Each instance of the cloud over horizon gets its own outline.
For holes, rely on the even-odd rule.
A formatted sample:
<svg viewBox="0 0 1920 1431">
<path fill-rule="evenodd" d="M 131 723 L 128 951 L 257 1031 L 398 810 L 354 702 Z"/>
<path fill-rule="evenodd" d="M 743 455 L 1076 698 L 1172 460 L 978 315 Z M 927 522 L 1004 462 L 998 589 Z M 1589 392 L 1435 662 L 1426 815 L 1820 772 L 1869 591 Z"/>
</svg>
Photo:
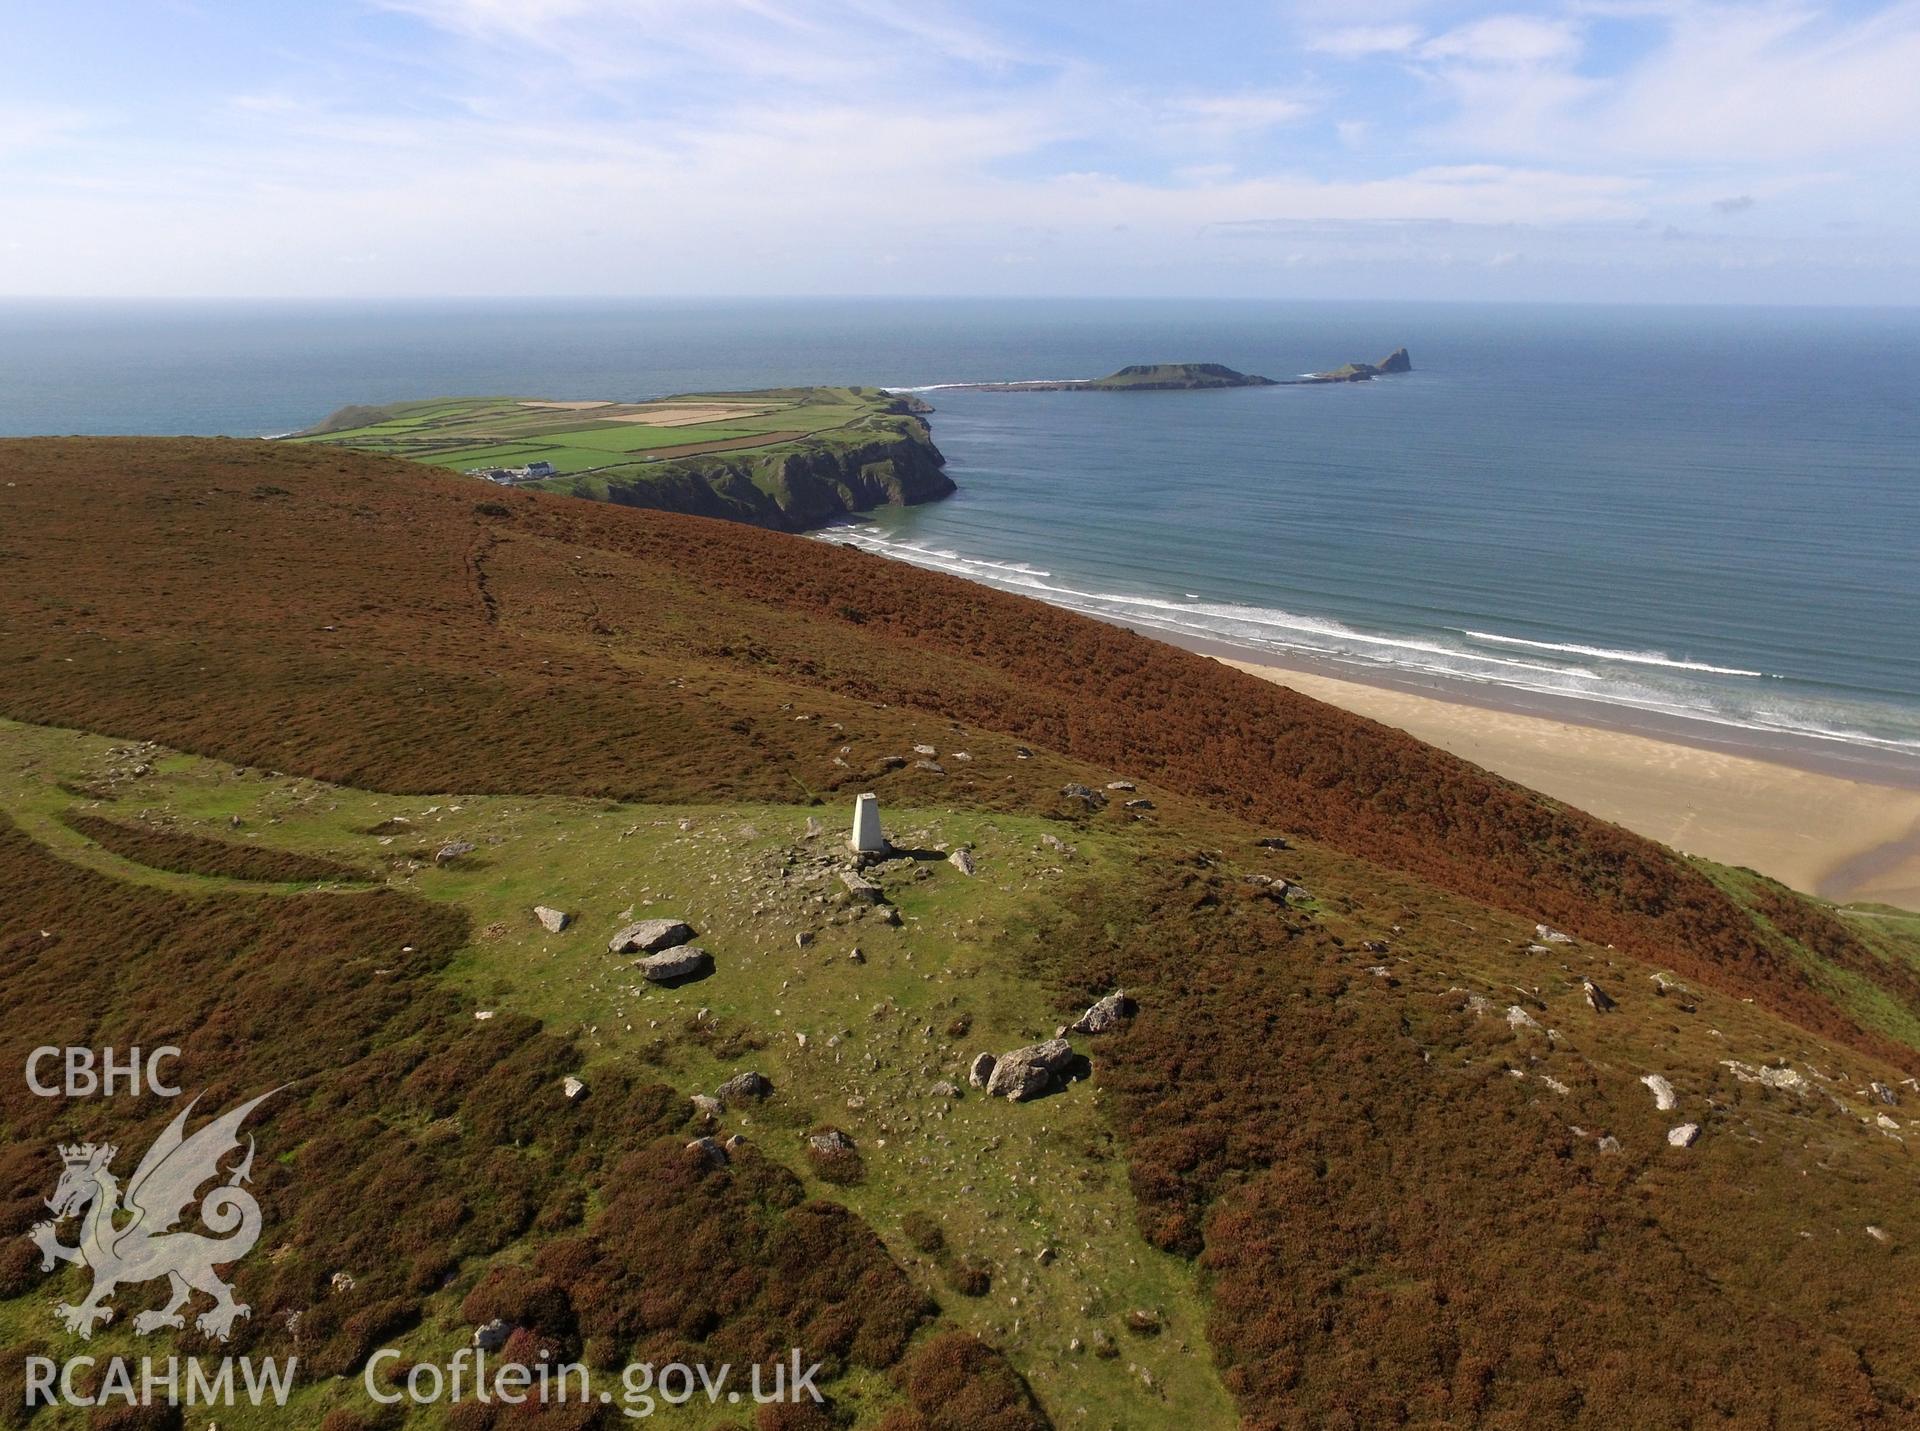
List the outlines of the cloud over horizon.
<svg viewBox="0 0 1920 1431">
<path fill-rule="evenodd" d="M 1920 116 L 1920 1 L 1882 4 L 1597 0 L 1523 6 L 1389 1 L 1364 25 L 1324 4 L 1224 4 L 1205 18 L 1096 7 L 849 0 L 336 0 L 279 12 L 217 0 L 178 9 L 119 3 L 112 22 L 49 9 L 23 13 L 15 50 L 33 57 L 0 107 L 0 174 L 30 222 L 0 241 L 13 294 L 301 295 L 998 293 L 1920 301 L 1910 135 Z M 1713 242 L 1675 246 L 1660 235 L 1683 227 Z"/>
</svg>

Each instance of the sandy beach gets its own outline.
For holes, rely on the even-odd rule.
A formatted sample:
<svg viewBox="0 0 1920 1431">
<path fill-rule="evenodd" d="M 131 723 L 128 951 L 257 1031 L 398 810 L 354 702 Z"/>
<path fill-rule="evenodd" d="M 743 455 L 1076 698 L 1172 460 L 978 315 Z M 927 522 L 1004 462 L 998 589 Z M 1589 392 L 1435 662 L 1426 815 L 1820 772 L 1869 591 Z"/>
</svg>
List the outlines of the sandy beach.
<svg viewBox="0 0 1920 1431">
<path fill-rule="evenodd" d="M 1638 734 L 1445 700 L 1401 690 L 1220 656 L 1227 664 L 1407 732 L 1508 778 L 1688 853 L 1761 871 L 1797 889 L 1842 902 L 1873 902 L 1920 910 L 1920 790 L 1887 786 Z"/>
</svg>

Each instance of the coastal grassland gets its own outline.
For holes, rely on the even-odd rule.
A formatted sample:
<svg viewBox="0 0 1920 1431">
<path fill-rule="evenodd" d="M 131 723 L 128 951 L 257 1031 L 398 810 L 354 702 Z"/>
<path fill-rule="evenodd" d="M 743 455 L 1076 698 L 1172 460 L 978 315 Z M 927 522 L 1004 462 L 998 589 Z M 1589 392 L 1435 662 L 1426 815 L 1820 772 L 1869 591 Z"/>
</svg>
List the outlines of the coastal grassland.
<svg viewBox="0 0 1920 1431">
<path fill-rule="evenodd" d="M 458 470 L 489 466 L 522 466 L 537 460 L 551 461 L 562 473 L 619 465 L 623 457 L 656 449 L 672 450 L 719 440 L 785 442 L 842 427 L 888 410 L 890 401 L 876 391 L 848 388 L 817 388 L 742 394 L 682 396 L 646 402 L 566 406 L 519 398 L 441 399 L 344 410 L 316 428 L 292 437 L 293 442 L 407 457 Z"/>
<path fill-rule="evenodd" d="M 203 758 L 190 780 L 167 752 L 105 768 L 34 745 L 16 783 L 19 827 L 68 867 L 167 899 L 189 880 L 94 850 L 58 815 L 75 807 L 122 821 L 150 805 L 190 834 L 240 827 L 297 854 L 385 862 L 385 893 L 314 892 L 292 900 L 408 900 L 466 921 L 431 977 L 461 1027 L 530 1028 L 560 1044 L 599 1100 L 610 1078 L 686 1093 L 763 1060 L 776 1098 L 728 1117 L 800 1187 L 853 1209 L 949 1325 L 986 1332 L 1062 1423 L 1209 1424 L 1204 1388 L 1156 1398 L 1207 1343 L 1252 1424 L 1671 1424 L 1676 1406 L 1734 1423 L 1898 1422 L 1917 1399 L 1911 1045 L 1825 986 L 1799 950 L 1832 913 L 1809 901 L 1771 912 L 1745 900 L 1722 875 L 1385 729 L 1124 631 L 833 546 L 677 516 L 501 491 L 353 452 L 252 443 L 0 444 L 14 485 L 0 581 L 0 708 L 15 719 L 153 741 Z M 1130 1028 L 1081 1045 L 1093 1076 L 1028 1106 L 924 1098 L 950 1058 L 1044 1034 L 1117 983 L 1141 1001 Z M 971 840 L 981 872 L 909 857 L 881 874 L 900 928 L 816 894 L 806 822 L 876 789 L 902 840 L 931 850 Z M 668 994 L 635 986 L 594 946 L 627 907 L 693 917 L 717 957 L 713 976 Z M 605 1289 L 578 1256 L 526 1240 L 461 1257 L 461 1277 L 511 1254 L 605 1313 Z M 858 1142 L 865 1180 L 825 1185 L 795 1152 L 805 1118 L 842 1125 Z M 1850 917 L 1823 955 L 1908 1005 Z M 596 1152 L 565 1177 L 590 1218 L 621 1179 Z M 1140 1309 L 1110 1364 L 1069 1339 Z M 550 940 L 526 912 L 533 901 L 578 905 L 580 928 Z M 618 1253 L 681 1288 L 687 1265 L 642 1245 Z M 477 1056 L 460 1064 L 490 1099 L 552 1094 L 546 1082 L 493 1088 Z M 1153 808 L 1067 796 L 1124 778 Z M 426 1310 L 415 1334 L 451 1346 L 467 1323 Z M 19 902 L 19 937 L 36 939 L 60 906 Z M 1671 1080 L 1677 1106 L 1655 1110 L 1647 1074 Z M 866 1368 L 845 1384 L 891 1388 L 893 1368 Z M 903 1378 L 929 1395 L 952 1380 L 933 1368 Z M 477 847 L 443 867 L 431 858 L 444 838 Z M 1584 998 L 1589 976 L 1618 1004 L 1602 1015 Z M 1872 1081 L 1901 1088 L 1899 1105 L 1867 1104 Z M 1685 1150 L 1665 1140 L 1683 1118 L 1703 1131 Z M 953 1345 L 919 1330 L 906 1355 Z"/>
<path fill-rule="evenodd" d="M 686 1097 L 750 1066 L 774 1079 L 775 1098 L 729 1113 L 725 1123 L 817 1196 L 843 1203 L 879 1233 L 921 1294 L 1011 1356 L 1051 1410 L 1080 1405 L 1103 1426 L 1156 1426 L 1172 1404 L 1222 1426 L 1232 1411 L 1206 1359 L 1190 1353 L 1205 1337 L 1192 1264 L 1147 1246 L 1126 1214 L 1125 1164 L 1088 1083 L 1027 1108 L 934 1097 L 935 1082 L 959 1082 L 975 1048 L 1005 1049 L 1047 1034 L 1064 1015 L 1049 984 L 1023 977 L 1006 922 L 1070 886 L 1114 874 L 1114 838 L 1081 840 L 1070 857 L 1038 841 L 1059 822 L 928 810 L 892 813 L 895 840 L 927 854 L 881 876 L 903 925 L 858 918 L 832 878 L 788 879 L 790 853 L 826 850 L 832 837 L 807 835 L 807 806 L 647 807 L 562 799 L 385 796 L 146 750 L 133 776 L 123 748 L 100 738 L 0 723 L 0 807 L 23 829 L 75 828 L 62 785 L 116 792 L 182 831 L 225 828 L 234 817 L 288 859 L 381 865 L 394 895 L 457 908 L 471 938 L 437 970 L 434 985 L 475 1028 L 534 1021 L 563 1038 L 594 1099 L 634 1078 L 674 1088 L 676 1121 L 686 1120 Z M 674 990 L 646 985 L 604 942 L 628 911 L 691 917 L 720 966 L 712 978 Z M 475 1259 L 392 1345 L 444 1360 L 467 1336 L 458 1308 L 486 1265 L 560 1259 L 535 1228 L 490 1259 Z M 854 1188 L 820 1183 L 801 1152 L 806 1131 L 824 1122 L 850 1131 L 861 1146 L 866 1177 Z M 679 1163 L 661 1155 L 624 1177 L 651 1206 L 670 1196 Z M 993 1290 L 977 1299 L 952 1292 L 946 1268 L 962 1255 L 989 1267 Z M 1068 1353 L 1067 1341 L 1101 1331 L 1128 1345 L 1126 1361 Z M 948 1251 L 922 1254 L 902 1229 L 914 1213 L 938 1222 Z M 530 917 L 538 901 L 576 912 L 576 927 L 553 937 Z M 964 840 L 975 850 L 982 874 L 969 880 L 932 848 Z M 1125 1314 L 1143 1306 L 1165 1320 L 1165 1336 L 1142 1340 L 1126 1332 Z M 474 853 L 440 868 L 431 853 L 455 837 L 478 845 Z M 883 1409 L 893 1399 L 883 1378 L 863 1393 Z M 696 1284 L 717 1274 L 700 1265 L 678 1274 Z M 541 1089 L 536 1107 L 560 1101 Z"/>
<path fill-rule="evenodd" d="M 560 1352 L 608 1369 L 633 1357 L 758 1361 L 797 1343 L 858 1392 L 875 1418 L 903 1400 L 885 1371 L 924 1354 L 934 1308 L 855 1215 L 834 1211 L 785 1168 L 814 1112 L 795 1111 L 721 1175 L 684 1150 L 690 1106 L 665 1069 L 679 1030 L 635 1053 L 631 1040 L 596 1038 L 618 962 L 598 946 L 600 972 L 548 1010 L 578 1038 L 557 1037 L 531 1015 L 556 989 L 554 967 L 473 921 L 511 911 L 513 932 L 538 931 L 512 884 L 552 888 L 544 849 L 498 850 L 441 870 L 365 830 L 402 821 L 391 800 L 172 756 L 130 776 L 109 742 L 8 724 L 0 733 L 6 773 L 0 784 L 8 1048 L 21 1052 L 44 1038 L 77 1045 L 179 1042 L 181 1080 L 217 1107 L 286 1081 L 287 1099 L 259 1119 L 269 1256 L 247 1262 L 236 1285 L 257 1311 L 225 1351 L 300 1356 L 309 1373 L 296 1404 L 315 1420 L 327 1407 L 362 1405 L 356 1382 L 332 1383 L 378 1345 L 443 1360 L 468 1340 L 476 1297 Z M 382 853 L 392 870 L 381 892 L 236 896 L 222 878 L 137 884 L 62 859 L 24 833 L 58 824 L 65 784 L 136 785 L 144 807 L 175 823 L 215 825 L 243 811 L 289 861 Z M 14 1090 L 2 1099 L 10 1151 L 0 1171 L 7 1250 L 0 1268 L 0 1329 L 8 1345 L 74 1355 L 82 1346 L 52 1323 L 48 1296 L 78 1294 L 82 1273 L 42 1279 L 23 1234 L 51 1175 L 51 1144 L 104 1132 L 141 1149 L 173 1110 L 150 1098 L 98 1129 L 102 1110 L 53 1105 Z M 446 810 L 443 824 L 408 801 L 425 832 L 529 823 L 559 845 L 596 835 L 647 865 L 647 849 L 604 827 L 606 812 L 483 801 Z M 530 1274 L 504 1291 L 499 1279 L 618 1228 L 625 1290 L 600 1288 L 590 1304 L 581 1279 Z M 116 1328 L 84 1349 L 97 1355 L 146 1350 L 123 1328 L 151 1288 L 126 1292 Z M 559 1080 L 578 1073 L 591 1094 L 569 1102 Z M 270 1425 L 272 1415 L 221 1414 L 223 1424 Z M 485 981 L 489 1018 L 475 1019 L 476 980 Z M 712 1411 L 662 1420 L 712 1426 Z M 181 1346 L 211 1352 L 191 1333 Z"/>
</svg>

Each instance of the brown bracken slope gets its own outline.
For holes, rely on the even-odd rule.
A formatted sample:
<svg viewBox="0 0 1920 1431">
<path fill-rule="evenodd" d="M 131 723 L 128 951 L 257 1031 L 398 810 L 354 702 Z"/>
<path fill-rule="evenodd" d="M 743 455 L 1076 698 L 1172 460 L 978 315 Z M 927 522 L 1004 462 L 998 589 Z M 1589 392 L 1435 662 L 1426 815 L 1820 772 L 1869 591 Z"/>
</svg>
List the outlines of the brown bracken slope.
<svg viewBox="0 0 1920 1431">
<path fill-rule="evenodd" d="M 1007 941 L 1006 958 L 1057 986 L 1063 1012 L 1124 981 L 1142 1013 L 1092 1052 L 1100 1106 L 1125 1150 L 1139 1226 L 1159 1247 L 1198 1258 L 1216 1363 L 1252 1429 L 1385 1426 L 1912 1426 L 1920 1360 L 1909 1112 L 1864 1094 L 1920 1054 L 1894 1037 L 1920 1010 L 1915 978 L 1817 905 L 1765 887 L 1744 906 L 1686 860 L 1383 728 L 1129 632 L 819 541 L 476 484 L 393 461 L 238 441 L 0 442 L 0 712 L 380 790 L 590 794 L 656 801 L 779 801 L 878 787 L 888 801 L 1042 812 L 1127 833 L 1130 811 L 1075 812 L 1060 787 L 1128 775 L 1162 796 L 1134 879 L 1083 883 Z M 841 1367 L 886 1369 L 900 1395 L 885 1431 L 1044 1425 L 1014 1370 L 985 1345 L 934 1328 L 871 1230 L 768 1165 L 721 1180 L 685 1158 L 686 1107 L 640 1077 L 608 1081 L 578 1106 L 553 1091 L 576 1051 L 526 1020 L 464 1021 L 432 977 L 468 936 L 450 913 L 384 892 L 186 898 L 79 869 L 0 826 L 0 1007 L 14 1037 L 100 1045 L 179 1028 L 187 1078 L 251 1089 L 259 1046 L 313 1072 L 264 1126 L 264 1189 L 295 1253 L 243 1273 L 256 1306 L 305 1313 L 317 1374 L 346 1367 L 418 1315 L 427 1288 L 533 1231 L 539 1254 L 472 1286 L 466 1317 L 505 1316 L 595 1360 L 697 1352 L 752 1357 L 794 1335 L 824 1341 Z M 0 1157 L 0 1242 L 38 1215 L 44 1157 Z M 0 1098 L 10 1140 L 34 1149 L 79 1131 L 17 1090 Z M 941 773 L 901 760 L 934 715 L 976 756 Z M 179 860 L 136 828 L 131 810 L 102 832 L 140 860 Z M 18 1240 L 0 1260 L 0 1300 L 39 1286 Z M 1312 908 L 1249 876 L 1257 868 L 1328 885 Z M 1578 954 L 1524 952 L 1535 920 L 1580 935 Z M 1804 1092 L 1767 1087 L 1744 1060 L 1794 1062 Z M 1621 1007 L 1603 1016 L 1580 998 L 1581 970 L 1610 982 Z M 384 1269 L 336 1300 L 327 1279 L 341 1264 Z M 1658 1109 L 1640 1075 L 1670 1072 L 1684 1103 Z M 1142 1425 L 1186 1424 L 1142 1389 Z M 1684 1152 L 1666 1140 L 1682 1116 L 1708 1129 Z M 1698 988 L 1649 992 L 1652 968 Z M 1286 834 L 1298 851 L 1259 850 L 1257 834 Z M 0 1352 L 0 1381 L 18 1380 L 18 1349 Z"/>
<path fill-rule="evenodd" d="M 1544 799 L 1403 735 L 1152 640 L 1032 602 L 820 542 L 797 541 L 730 524 L 487 488 L 388 460 L 253 442 L 41 439 L 0 443 L 7 520 L 0 550 L 0 713 L 34 722 L 85 727 L 371 788 L 599 794 L 642 799 L 789 798 L 872 778 L 833 764 L 837 733 L 779 716 L 795 687 L 838 695 L 863 729 L 887 729 L 880 705 L 915 707 L 1187 793 L 1217 809 L 1407 872 L 1440 887 L 1625 950 L 1771 1008 L 1811 1030 L 1920 1069 L 1920 1053 L 1861 1029 L 1815 987 L 1780 941 L 1689 865 L 1649 842 Z M 1920 991 L 1834 925 L 1824 954 L 1920 1011 Z M 972 798 L 1028 805 L 1048 792 L 1010 783 Z M 891 780 L 902 795 L 933 780 L 909 769 Z"/>
</svg>

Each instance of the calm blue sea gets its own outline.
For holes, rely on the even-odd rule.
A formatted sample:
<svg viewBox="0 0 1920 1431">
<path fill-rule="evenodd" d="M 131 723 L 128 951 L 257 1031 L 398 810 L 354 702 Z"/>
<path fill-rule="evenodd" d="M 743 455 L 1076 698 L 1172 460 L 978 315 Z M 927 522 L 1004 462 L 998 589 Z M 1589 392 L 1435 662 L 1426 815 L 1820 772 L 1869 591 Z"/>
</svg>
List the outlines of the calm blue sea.
<svg viewBox="0 0 1920 1431">
<path fill-rule="evenodd" d="M 883 513 L 831 536 L 1136 625 L 1411 682 L 1470 683 L 1507 697 L 1586 700 L 1629 717 L 1686 722 L 1734 740 L 1808 742 L 1843 758 L 1920 760 L 1920 312 L 1162 302 L 970 302 L 959 300 L 358 305 L 0 303 L 0 433 L 273 433 L 300 428 L 345 403 L 473 392 L 607 398 L 817 381 L 923 388 L 960 493 L 935 506 Z M 1364 386 L 1171 394 L 988 394 L 939 387 L 965 381 L 1093 376 L 1133 361 L 1206 360 L 1279 377 L 1383 354 L 1404 343 L 1417 371 Z"/>
</svg>

